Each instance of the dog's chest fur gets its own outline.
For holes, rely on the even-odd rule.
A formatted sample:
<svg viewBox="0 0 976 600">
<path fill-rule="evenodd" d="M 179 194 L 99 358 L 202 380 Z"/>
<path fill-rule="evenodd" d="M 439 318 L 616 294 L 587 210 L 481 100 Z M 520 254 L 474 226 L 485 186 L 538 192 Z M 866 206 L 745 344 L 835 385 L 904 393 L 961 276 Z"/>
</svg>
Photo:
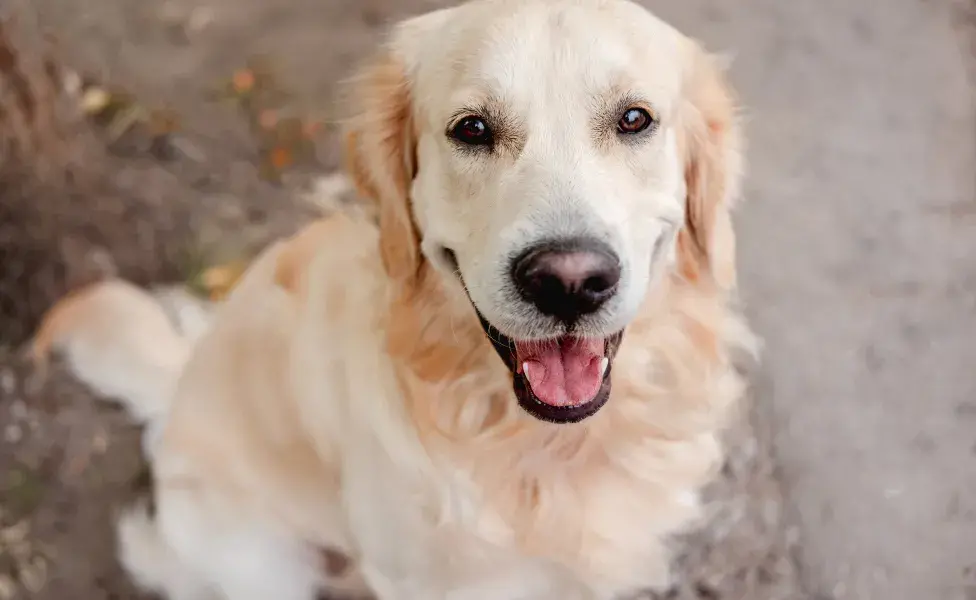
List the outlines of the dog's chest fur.
<svg viewBox="0 0 976 600">
<path fill-rule="evenodd" d="M 666 583 L 669 563 L 665 549 L 666 534 L 697 516 L 697 488 L 719 454 L 714 436 L 706 434 L 679 441 L 654 439 L 615 430 L 614 415 L 575 427 L 544 425 L 513 414 L 511 423 L 485 435 L 452 441 L 441 439 L 427 440 L 426 447 L 436 466 L 436 475 L 426 480 L 422 487 L 439 493 L 427 496 L 423 510 L 450 554 L 492 572 L 500 573 L 506 563 L 519 572 L 534 563 L 538 571 L 567 582 L 573 580 L 594 593 L 614 594 Z M 478 398 L 480 403 L 504 402 L 515 406 L 508 393 L 500 392 L 497 398 Z M 610 400 L 625 405 L 638 402 L 639 398 L 622 398 L 620 393 Z"/>
<path fill-rule="evenodd" d="M 416 504 L 401 506 L 395 518 L 417 523 L 417 540 L 429 540 L 437 568 L 456 564 L 459 578 L 464 573 L 512 573 L 513 581 L 532 582 L 532 575 L 550 585 L 572 585 L 598 598 L 665 583 L 668 575 L 667 536 L 697 516 L 697 492 L 722 456 L 715 437 L 719 408 L 738 392 L 737 381 L 730 369 L 704 369 L 711 361 L 684 332 L 655 323 L 638 323 L 617 358 L 615 390 L 606 409 L 582 423 L 570 426 L 541 423 L 521 411 L 511 391 L 511 378 L 489 348 L 483 361 L 468 360 L 464 376 L 432 382 L 400 369 L 398 386 L 387 400 L 405 408 L 415 446 L 418 479 L 403 483 L 406 496 L 417 499 Z M 644 337 L 652 328 L 662 335 L 661 343 L 674 343 L 673 353 L 662 355 Z M 392 494 L 379 501 L 403 502 L 401 494 Z M 411 454 L 401 449 L 396 454 L 401 460 Z"/>
</svg>

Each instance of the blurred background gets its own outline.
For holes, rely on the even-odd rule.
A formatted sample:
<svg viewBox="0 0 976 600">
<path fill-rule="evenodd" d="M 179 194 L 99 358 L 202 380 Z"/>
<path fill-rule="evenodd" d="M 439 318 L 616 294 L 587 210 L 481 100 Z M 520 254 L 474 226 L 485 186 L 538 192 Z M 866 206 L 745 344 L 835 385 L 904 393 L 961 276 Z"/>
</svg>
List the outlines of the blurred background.
<svg viewBox="0 0 976 600">
<path fill-rule="evenodd" d="M 976 600 L 976 32 L 974 0 L 749 0 L 643 0 L 657 14 L 731 59 L 732 80 L 742 95 L 749 143 L 746 200 L 738 214 L 743 301 L 766 346 L 747 414 L 729 436 L 730 459 L 708 494 L 709 517 L 704 527 L 676 541 L 676 585 L 658 600 Z M 0 599 L 118 600 L 139 598 L 114 563 L 110 518 L 146 481 L 135 432 L 121 413 L 94 401 L 63 373 L 38 384 L 18 350 L 53 299 L 87 282 L 117 274 L 147 286 L 188 285 L 205 297 L 218 299 L 258 247 L 328 209 L 308 199 L 317 187 L 345 202 L 331 110 L 336 84 L 376 43 L 390 21 L 449 3 L 441 0 L 85 0 L 4 0 L 0 5 Z"/>
</svg>

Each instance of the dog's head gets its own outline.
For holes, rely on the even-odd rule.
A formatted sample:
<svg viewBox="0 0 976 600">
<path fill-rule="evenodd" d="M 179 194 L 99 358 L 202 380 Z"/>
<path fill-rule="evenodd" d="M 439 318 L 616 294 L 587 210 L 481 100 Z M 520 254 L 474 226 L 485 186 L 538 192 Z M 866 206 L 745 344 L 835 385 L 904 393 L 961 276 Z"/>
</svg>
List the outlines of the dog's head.
<svg viewBox="0 0 976 600">
<path fill-rule="evenodd" d="M 432 269 L 445 285 L 463 289 L 492 344 L 511 371 L 518 401 L 531 415 L 553 422 L 575 422 L 593 414 L 608 400 L 614 354 L 626 328 L 667 272 L 721 290 L 734 285 L 734 247 L 728 211 L 738 181 L 739 142 L 732 96 L 713 60 L 691 41 L 637 5 L 623 0 L 481 0 L 407 20 L 395 28 L 382 54 L 353 81 L 355 115 L 349 123 L 345 147 L 349 169 L 362 192 L 378 203 L 383 261 L 389 275 L 401 285 L 411 287 L 422 272 Z"/>
</svg>

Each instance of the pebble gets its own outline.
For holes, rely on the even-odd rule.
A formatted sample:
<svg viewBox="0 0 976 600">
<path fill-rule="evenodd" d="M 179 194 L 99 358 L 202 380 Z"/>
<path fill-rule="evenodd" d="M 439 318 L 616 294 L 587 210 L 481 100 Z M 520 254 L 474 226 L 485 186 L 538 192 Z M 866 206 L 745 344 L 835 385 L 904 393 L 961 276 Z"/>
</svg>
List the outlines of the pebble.
<svg viewBox="0 0 976 600">
<path fill-rule="evenodd" d="M 0 391 L 5 395 L 11 395 L 15 393 L 17 387 L 16 384 L 16 378 L 10 370 L 4 369 L 0 374 Z"/>
<path fill-rule="evenodd" d="M 11 403 L 10 410 L 11 416 L 16 420 L 24 420 L 28 417 L 28 412 L 26 403 L 22 400 L 17 400 Z"/>
<path fill-rule="evenodd" d="M 4 430 L 3 438 L 6 443 L 13 444 L 20 442 L 23 437 L 23 431 L 21 427 L 15 424 L 9 424 Z"/>
<path fill-rule="evenodd" d="M 6 575 L 0 574 L 0 600 L 12 600 L 16 597 L 18 585 L 13 580 L 13 579 Z"/>
</svg>

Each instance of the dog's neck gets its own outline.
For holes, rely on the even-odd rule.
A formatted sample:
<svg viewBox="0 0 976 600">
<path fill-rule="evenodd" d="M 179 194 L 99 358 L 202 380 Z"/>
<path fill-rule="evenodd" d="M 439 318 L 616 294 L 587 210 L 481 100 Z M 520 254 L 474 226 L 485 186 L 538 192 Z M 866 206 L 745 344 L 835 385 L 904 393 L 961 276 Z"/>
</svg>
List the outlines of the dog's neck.
<svg viewBox="0 0 976 600">
<path fill-rule="evenodd" d="M 389 311 L 389 321 L 387 327 L 387 350 L 396 361 L 420 380 L 433 385 L 446 383 L 487 367 L 485 362 L 492 351 L 469 303 L 460 301 L 458 295 L 449 290 L 433 267 L 425 261 L 421 265 L 416 275 L 408 281 L 395 281 Z"/>
</svg>

